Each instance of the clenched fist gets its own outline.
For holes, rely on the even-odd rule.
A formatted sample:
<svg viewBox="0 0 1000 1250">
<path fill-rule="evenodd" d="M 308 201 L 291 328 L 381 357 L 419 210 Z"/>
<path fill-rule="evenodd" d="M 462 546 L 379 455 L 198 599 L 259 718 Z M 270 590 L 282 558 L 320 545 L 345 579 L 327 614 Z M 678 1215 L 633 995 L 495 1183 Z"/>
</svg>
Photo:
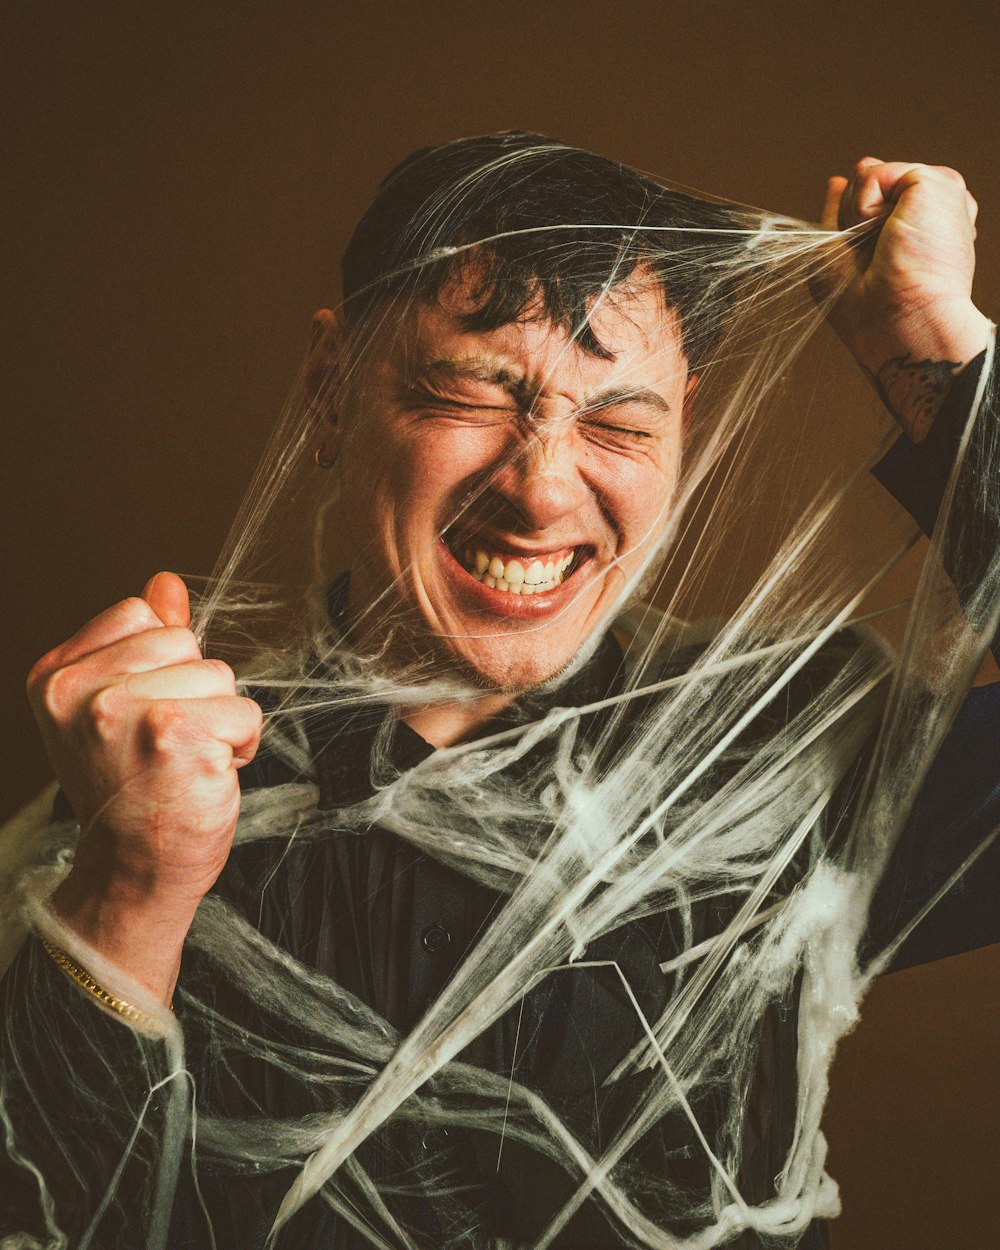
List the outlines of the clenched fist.
<svg viewBox="0 0 1000 1250">
<path fill-rule="evenodd" d="M 29 695 L 51 762 L 82 826 L 73 869 L 52 900 L 65 922 L 138 979 L 168 996 L 185 932 L 198 902 L 215 881 L 228 856 L 240 805 L 237 769 L 254 757 L 261 730 L 261 710 L 252 699 L 237 696 L 233 671 L 222 661 L 204 659 L 191 630 L 188 594 L 180 577 L 162 572 L 149 581 L 141 598 L 127 599 L 102 613 L 70 639 L 37 661 L 28 679 Z M 161 955 L 143 951 L 143 932 L 161 939 Z M 169 951 L 169 969 L 158 968 Z"/>
<path fill-rule="evenodd" d="M 879 228 L 855 237 L 836 269 L 843 288 L 828 314 L 831 324 L 872 378 L 884 402 L 912 439 L 919 441 L 927 433 L 956 376 L 988 343 L 992 325 L 972 302 L 977 205 L 960 174 L 951 168 L 908 162 L 883 162 L 869 156 L 857 162 L 850 177 L 831 177 L 828 182 L 821 224 L 829 230 L 857 228 L 868 221 Z"/>
</svg>

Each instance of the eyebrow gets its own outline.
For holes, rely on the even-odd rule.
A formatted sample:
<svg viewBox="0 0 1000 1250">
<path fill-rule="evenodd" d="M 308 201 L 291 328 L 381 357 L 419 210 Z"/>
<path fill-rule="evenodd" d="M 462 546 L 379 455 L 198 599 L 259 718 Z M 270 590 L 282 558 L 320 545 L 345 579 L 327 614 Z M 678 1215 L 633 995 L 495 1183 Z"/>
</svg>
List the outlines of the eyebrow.
<svg viewBox="0 0 1000 1250">
<path fill-rule="evenodd" d="M 523 369 L 495 357 L 468 356 L 455 358 L 444 358 L 430 362 L 408 381 L 408 386 L 414 386 L 425 378 L 440 375 L 454 379 L 474 381 L 496 386 L 521 400 L 529 397 L 527 383 Z M 594 392 L 580 407 L 580 411 L 591 412 L 627 403 L 644 405 L 664 414 L 672 413 L 672 405 L 660 394 L 651 388 L 639 386 L 613 386 Z"/>
<path fill-rule="evenodd" d="M 496 357 L 481 356 L 462 356 L 464 357 L 438 359 L 427 364 L 413 377 L 408 380 L 408 385 L 415 385 L 428 376 L 441 375 L 455 379 L 476 381 L 497 386 L 507 390 L 522 392 L 526 389 L 526 379 L 522 370 Z"/>
<path fill-rule="evenodd" d="M 644 387 L 609 387 L 596 393 L 588 399 L 582 407 L 583 411 L 594 411 L 627 403 L 645 405 L 665 414 L 672 412 L 672 406 L 663 396 L 653 389 Z"/>
</svg>

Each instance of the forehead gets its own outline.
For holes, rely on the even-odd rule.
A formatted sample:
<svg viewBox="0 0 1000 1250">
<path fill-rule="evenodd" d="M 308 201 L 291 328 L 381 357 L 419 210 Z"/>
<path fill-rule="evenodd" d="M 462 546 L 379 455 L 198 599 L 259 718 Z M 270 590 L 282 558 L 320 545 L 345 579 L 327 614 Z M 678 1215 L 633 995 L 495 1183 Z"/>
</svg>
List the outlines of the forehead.
<svg viewBox="0 0 1000 1250">
<path fill-rule="evenodd" d="M 511 384 L 523 384 L 532 390 L 563 389 L 586 392 L 615 382 L 670 387 L 688 376 L 678 315 L 666 302 L 661 284 L 650 274 L 637 270 L 630 279 L 596 297 L 588 307 L 590 326 L 607 359 L 583 348 L 565 328 L 553 324 L 545 315 L 540 300 L 530 300 L 514 321 L 491 330 L 469 329 L 466 318 L 478 311 L 480 301 L 473 275 L 458 272 L 444 283 L 436 300 L 415 301 L 398 321 L 391 355 L 395 367 L 411 380 L 439 361 L 457 360 L 472 367 L 481 362 L 483 376 L 495 376 L 500 369 Z"/>
</svg>

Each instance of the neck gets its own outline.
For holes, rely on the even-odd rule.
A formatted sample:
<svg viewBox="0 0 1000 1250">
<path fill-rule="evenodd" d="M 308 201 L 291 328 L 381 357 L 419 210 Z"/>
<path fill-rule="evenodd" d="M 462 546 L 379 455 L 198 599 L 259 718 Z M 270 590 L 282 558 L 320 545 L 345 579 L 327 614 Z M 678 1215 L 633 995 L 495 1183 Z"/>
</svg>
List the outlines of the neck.
<svg viewBox="0 0 1000 1250">
<path fill-rule="evenodd" d="M 480 698 L 470 701 L 431 704 L 408 711 L 401 719 L 427 742 L 435 747 L 446 747 L 476 736 L 477 731 L 508 707 L 515 697 L 512 693 L 485 694 Z"/>
<path fill-rule="evenodd" d="M 493 690 L 471 698 L 437 701 L 409 709 L 400 718 L 433 747 L 446 747 L 476 736 L 477 731 L 507 708 L 517 696 L 514 692 Z M 363 573 L 353 568 L 347 586 L 346 602 L 335 622 L 343 635 L 363 652 L 379 656 L 381 663 L 398 668 L 399 672 L 419 671 L 428 659 L 413 644 L 404 630 L 397 630 L 389 641 L 375 629 L 358 625 L 370 617 L 364 608 L 378 599 L 364 581 Z"/>
</svg>

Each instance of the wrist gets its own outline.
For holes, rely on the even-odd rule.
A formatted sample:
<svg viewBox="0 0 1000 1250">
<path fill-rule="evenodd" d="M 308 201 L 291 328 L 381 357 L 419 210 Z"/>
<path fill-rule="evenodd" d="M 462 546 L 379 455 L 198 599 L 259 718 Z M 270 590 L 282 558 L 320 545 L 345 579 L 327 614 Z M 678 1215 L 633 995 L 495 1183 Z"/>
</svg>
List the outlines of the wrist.
<svg viewBox="0 0 1000 1250">
<path fill-rule="evenodd" d="M 201 900 L 214 884 L 224 863 L 224 858 L 206 862 L 177 857 L 161 850 L 151 851 L 148 840 L 117 836 L 115 832 L 94 824 L 77 841 L 70 874 L 81 890 L 115 897 L 130 906 L 150 913 L 161 912 L 188 911 L 193 914 Z"/>
<path fill-rule="evenodd" d="M 153 993 L 165 1004 L 169 1004 L 176 982 L 183 945 L 199 900 L 170 894 L 111 872 L 100 875 L 75 866 L 52 894 L 50 908 L 58 921 L 100 955 Z"/>
<path fill-rule="evenodd" d="M 889 360 L 909 357 L 914 360 L 949 361 L 961 368 L 984 350 L 989 343 L 992 331 L 992 322 L 969 300 L 938 301 L 901 311 L 892 317 L 883 318 L 856 337 L 854 354 L 865 369 L 876 376 Z"/>
<path fill-rule="evenodd" d="M 926 436 L 963 369 L 988 346 L 992 333 L 992 323 L 969 301 L 945 308 L 938 305 L 882 324 L 877 333 L 865 337 L 855 355 L 872 380 L 885 406 L 915 443 Z"/>
</svg>

